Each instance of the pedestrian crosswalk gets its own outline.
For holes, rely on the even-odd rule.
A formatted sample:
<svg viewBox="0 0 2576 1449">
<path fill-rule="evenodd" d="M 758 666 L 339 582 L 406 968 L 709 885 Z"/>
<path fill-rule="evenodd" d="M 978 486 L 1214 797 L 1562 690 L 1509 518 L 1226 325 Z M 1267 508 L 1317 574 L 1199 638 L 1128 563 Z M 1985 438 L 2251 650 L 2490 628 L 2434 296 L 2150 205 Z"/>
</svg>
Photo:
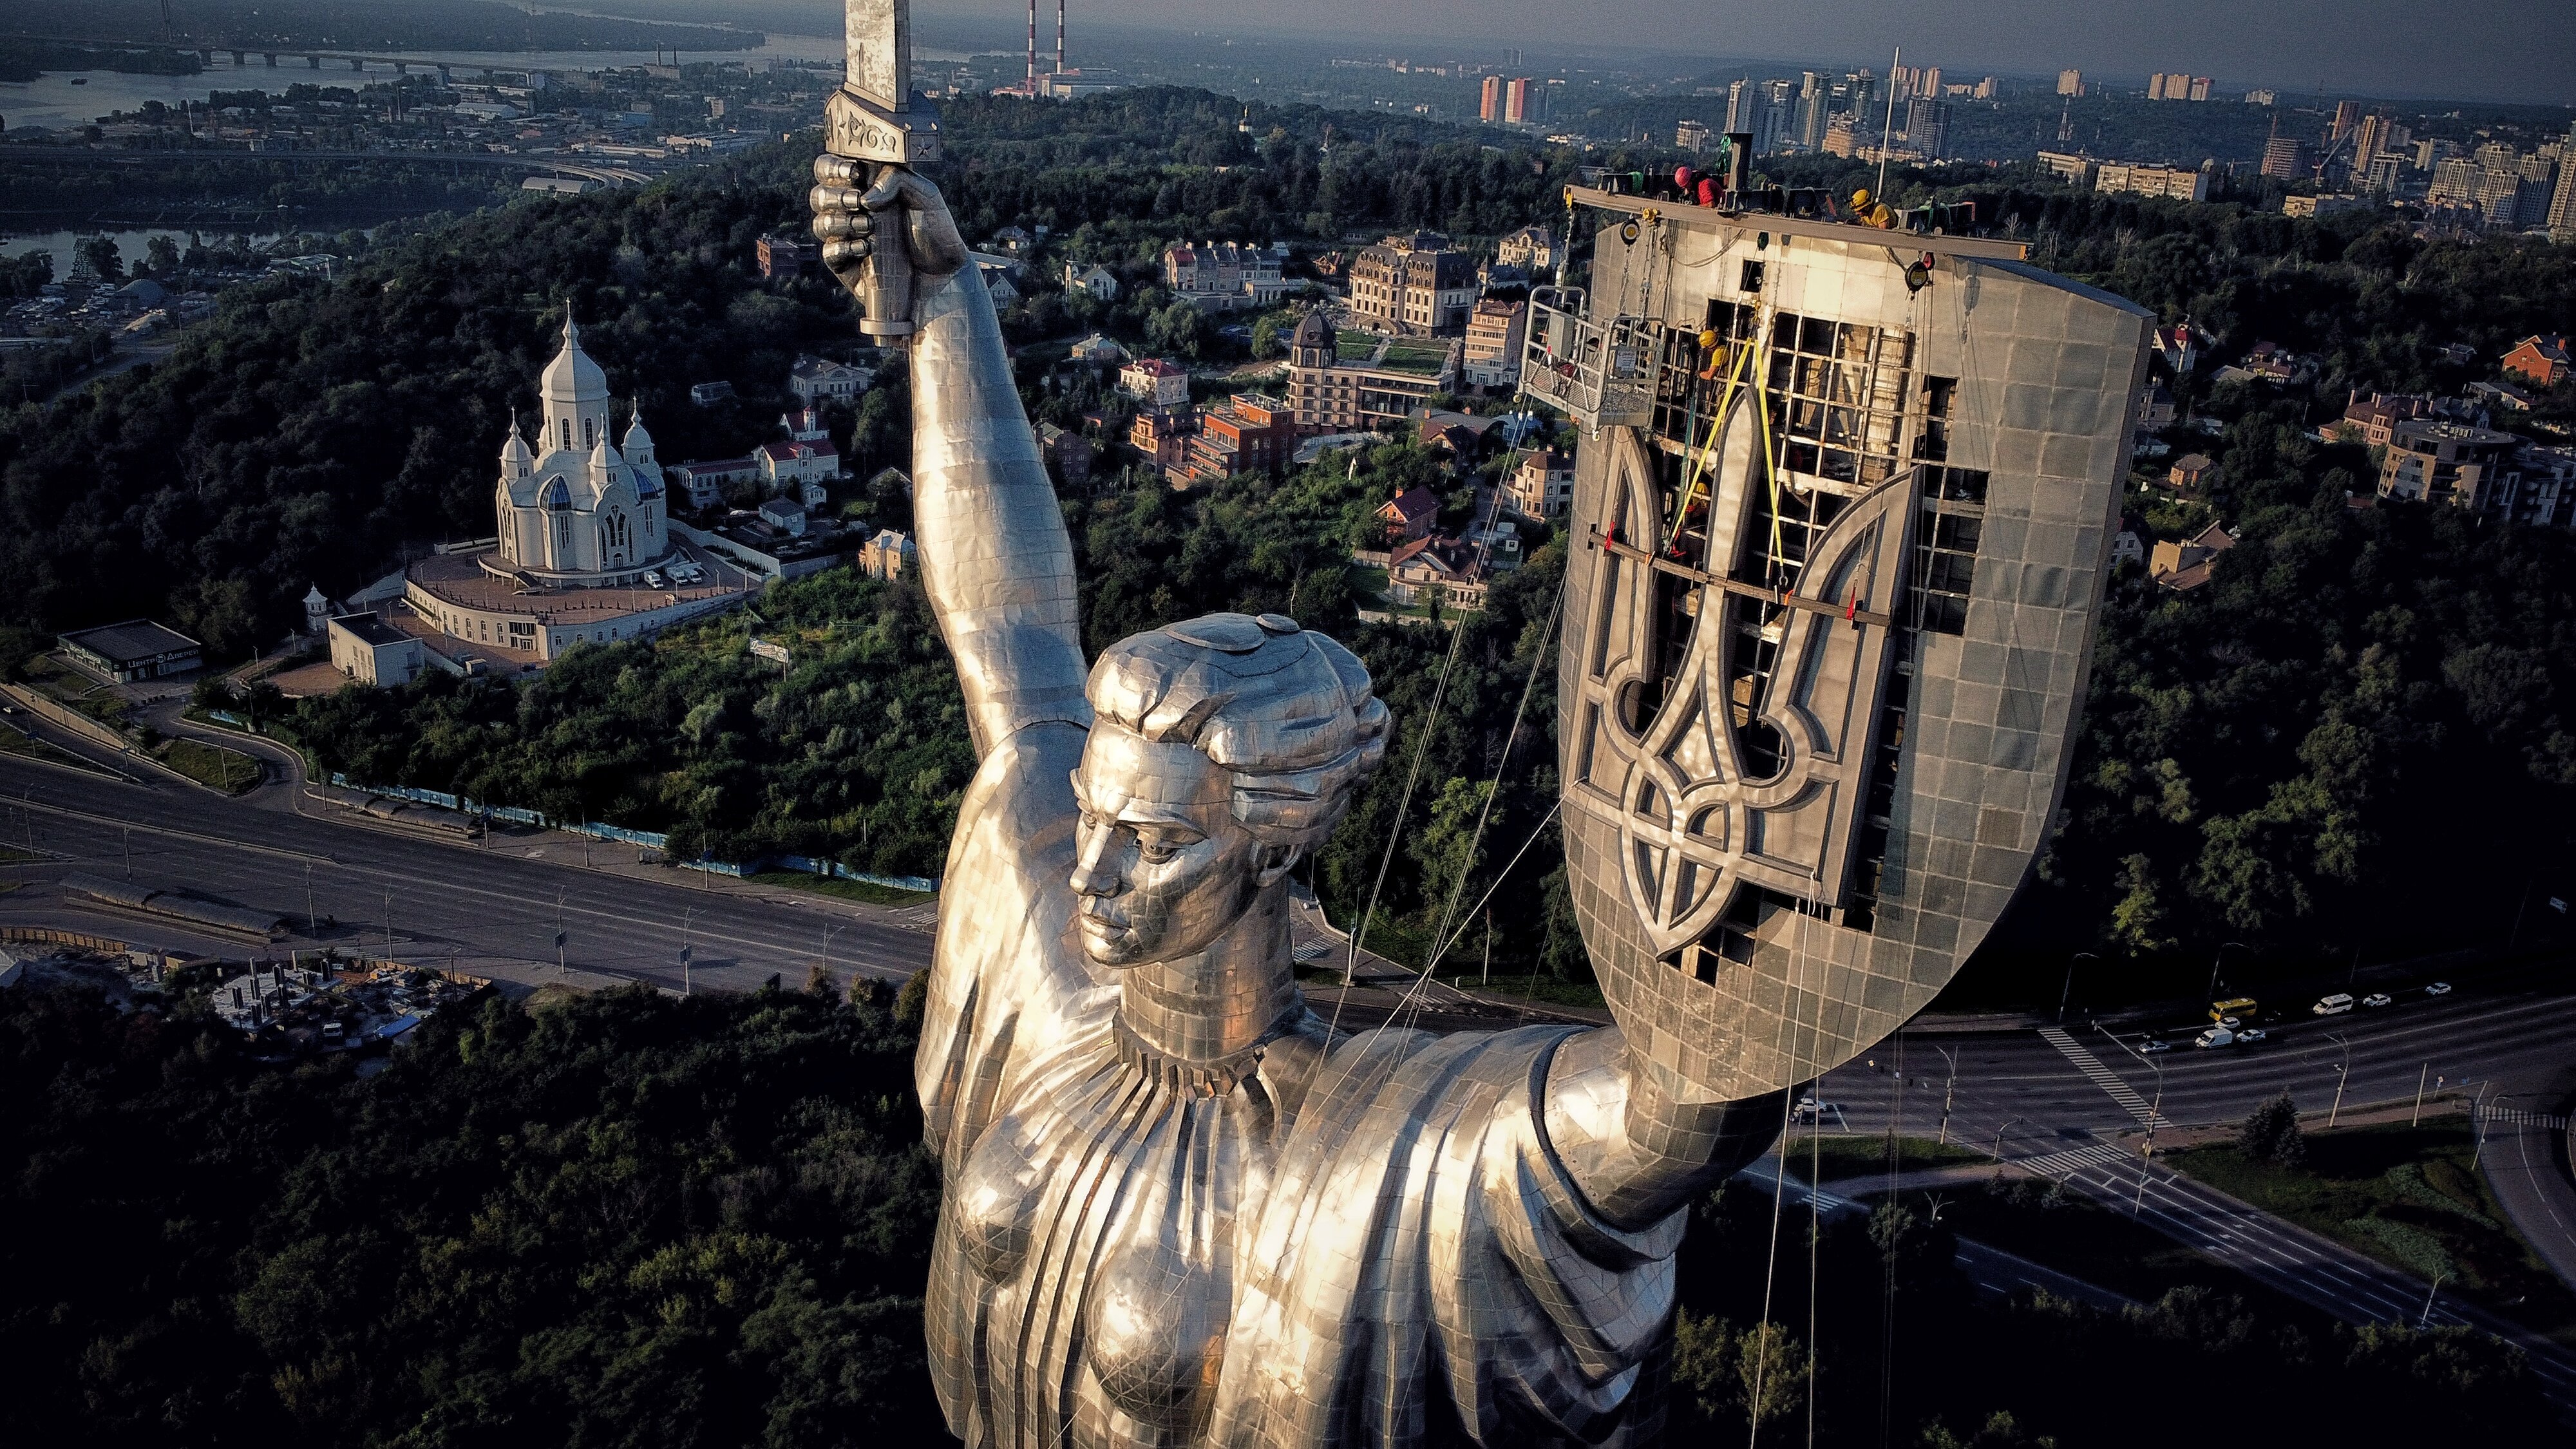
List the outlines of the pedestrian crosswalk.
<svg viewBox="0 0 2576 1449">
<path fill-rule="evenodd" d="M 1333 943 L 1319 939 L 1304 942 L 1295 946 L 1292 952 L 1293 960 L 1298 964 L 1308 964 L 1332 954 L 1337 948 Z"/>
<path fill-rule="evenodd" d="M 2524 1109 L 2499 1106 L 2488 1106 L 2478 1110 L 2478 1116 L 2486 1121 L 2537 1127 L 2553 1130 L 2566 1130 L 2569 1125 L 2569 1117 L 2535 1112 Z"/>
<path fill-rule="evenodd" d="M 2139 1093 L 2107 1068 L 2094 1054 L 2060 1027 L 2042 1027 L 2038 1033 L 2060 1052 L 2090 1080 L 2101 1088 L 2143 1125 L 2154 1127 L 2168 1127 L 2172 1125 Z"/>
<path fill-rule="evenodd" d="M 2061 1179 L 2081 1170 L 2133 1164 L 2140 1159 L 2107 1145 L 2092 1143 L 2040 1156 L 2011 1159 L 2011 1167 L 2041 1176 Z"/>
</svg>

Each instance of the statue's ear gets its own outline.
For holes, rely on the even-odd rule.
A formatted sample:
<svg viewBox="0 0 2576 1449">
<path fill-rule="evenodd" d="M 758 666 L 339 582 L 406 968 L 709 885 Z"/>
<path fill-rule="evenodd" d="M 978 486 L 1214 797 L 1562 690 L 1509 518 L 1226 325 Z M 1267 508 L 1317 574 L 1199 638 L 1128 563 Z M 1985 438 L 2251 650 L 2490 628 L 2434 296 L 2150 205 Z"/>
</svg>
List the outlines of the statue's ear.
<svg viewBox="0 0 2576 1449">
<path fill-rule="evenodd" d="M 1266 888 L 1288 874 L 1303 857 L 1306 848 L 1301 845 L 1295 846 L 1270 845 L 1264 847 L 1261 864 L 1257 870 L 1255 881 L 1257 887 Z"/>
</svg>

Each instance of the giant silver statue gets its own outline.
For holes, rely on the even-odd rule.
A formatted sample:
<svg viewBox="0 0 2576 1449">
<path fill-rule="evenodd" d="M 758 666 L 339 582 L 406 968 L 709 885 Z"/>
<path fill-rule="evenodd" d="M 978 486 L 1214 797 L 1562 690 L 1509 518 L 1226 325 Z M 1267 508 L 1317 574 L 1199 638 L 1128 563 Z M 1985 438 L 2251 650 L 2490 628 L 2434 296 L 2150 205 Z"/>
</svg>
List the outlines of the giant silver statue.
<svg viewBox="0 0 2576 1449">
<path fill-rule="evenodd" d="M 1217 614 L 1125 639 L 1085 666 L 1068 535 L 1012 381 L 992 302 L 937 190 L 908 168 L 937 134 L 927 116 L 902 114 L 902 0 L 853 0 L 853 76 L 880 76 L 873 94 L 837 94 L 813 200 L 827 263 L 866 301 L 869 331 L 911 347 L 920 573 L 958 666 L 978 758 L 948 862 L 916 1080 L 946 1185 L 928 1287 L 929 1359 L 951 1428 L 974 1449 L 1373 1445 L 1631 1443 L 1656 1434 L 1684 1205 L 1765 1148 L 1785 1121 L 1784 1090 L 1849 1057 L 1855 1019 L 1837 1012 L 1829 1045 L 1788 1045 L 1776 995 L 1745 1016 L 1763 1038 L 1723 1044 L 1721 1073 L 1673 1049 L 1681 1018 L 1641 1023 L 1633 993 L 1613 995 L 1621 1026 L 1435 1035 L 1396 1027 L 1339 1035 L 1309 1010 L 1293 979 L 1286 897 L 1291 870 L 1332 831 L 1385 751 L 1389 715 L 1351 652 L 1279 615 Z M 1651 537 L 1644 483 L 1626 538 Z M 1651 882 L 1633 904 L 1669 908 L 1672 892 Z M 1763 969 L 1816 991 L 1796 961 Z M 1610 637 L 1575 611 L 1569 637 Z"/>
</svg>

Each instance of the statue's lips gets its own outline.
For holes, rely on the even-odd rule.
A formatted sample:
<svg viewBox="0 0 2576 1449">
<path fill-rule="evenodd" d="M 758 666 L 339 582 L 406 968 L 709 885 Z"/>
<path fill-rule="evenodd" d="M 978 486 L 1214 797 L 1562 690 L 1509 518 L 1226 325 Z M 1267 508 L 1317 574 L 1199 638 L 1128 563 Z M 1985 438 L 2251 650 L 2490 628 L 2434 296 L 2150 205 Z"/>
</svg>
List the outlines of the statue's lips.
<svg viewBox="0 0 2576 1449">
<path fill-rule="evenodd" d="M 1128 931 L 1130 923 L 1123 912 L 1099 897 L 1086 897 L 1079 910 L 1080 924 L 1087 931 L 1103 937 L 1113 937 Z"/>
</svg>

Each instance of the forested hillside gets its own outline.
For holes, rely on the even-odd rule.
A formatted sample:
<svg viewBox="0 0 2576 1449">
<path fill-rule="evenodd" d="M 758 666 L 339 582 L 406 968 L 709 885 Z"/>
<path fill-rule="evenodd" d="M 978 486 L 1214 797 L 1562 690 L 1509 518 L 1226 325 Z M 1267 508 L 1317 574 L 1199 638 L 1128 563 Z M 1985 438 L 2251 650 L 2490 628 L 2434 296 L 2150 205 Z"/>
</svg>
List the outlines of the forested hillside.
<svg viewBox="0 0 2576 1449">
<path fill-rule="evenodd" d="M 2115 584 L 2063 829 L 1975 982 L 2035 994 L 2077 949 L 2194 972 L 2230 940 L 2278 969 L 2530 939 L 2558 921 L 2531 908 L 2570 890 L 2576 536 L 2484 524 L 2403 504 L 2348 508 L 2376 479 L 2367 451 L 2314 438 L 2351 388 L 2458 390 L 2522 334 L 2576 330 L 2576 249 L 2523 238 L 2421 240 L 2366 215 L 2315 221 L 1995 180 L 1956 168 L 1893 176 L 1892 195 L 1964 198 L 2043 262 L 2207 330 L 2215 361 L 2267 340 L 2314 356 L 2316 380 L 2284 389 L 2169 377 L 2193 427 L 2173 440 L 2217 459 L 2215 487 L 2187 506 L 2137 497 L 2170 536 L 2222 521 L 2241 538 L 2207 589 L 2179 596 L 2131 576 Z M 279 279 L 237 293 L 166 362 L 0 418 L 0 553 L 17 585 L 0 606 L 23 651 L 37 630 L 156 613 L 235 655 L 284 632 L 309 581 L 341 595 L 429 541 L 487 531 L 492 453 L 572 306 L 615 388 L 638 397 L 666 458 L 726 455 L 769 435 L 789 358 L 850 343 L 849 304 L 827 280 L 761 284 L 749 264 L 759 235 L 803 225 L 806 151 L 781 145 L 651 186 L 386 229 L 336 282 Z M 798 670 L 783 680 L 720 656 L 723 631 L 566 661 L 543 685 L 339 700 L 310 710 L 316 745 L 362 774 L 661 829 L 718 854 L 792 849 L 910 873 L 936 870 L 965 756 L 940 723 L 954 703 L 916 600 L 852 582 L 782 594 L 762 614 L 809 634 Z M 1164 310 L 1148 261 L 1163 239 L 1215 235 L 1316 245 L 1395 226 L 1453 227 L 1470 240 L 1553 215 L 1570 153 L 1482 147 L 1432 123 L 1240 104 L 1201 92 L 1160 88 L 1044 106 L 983 97 L 951 106 L 941 183 L 974 237 L 1008 223 L 1054 229 L 1012 335 L 1100 324 L 1143 344 Z M 1402 771 L 1382 775 L 1313 870 L 1327 901 L 1354 914 L 1390 835 L 1400 841 L 1372 939 L 1413 960 L 1453 891 L 1473 902 L 1534 828 L 1554 783 L 1546 678 L 1507 761 L 1504 740 L 1553 598 L 1555 558 L 1542 550 L 1465 632 L 1454 686 L 1429 721 L 1443 635 L 1353 626 L 1338 557 L 1370 502 L 1423 466 L 1396 449 L 1346 469 L 1175 495 L 1154 488 L 1070 501 L 1092 644 L 1215 607 L 1287 608 L 1359 647 L 1403 721 L 1422 719 L 1433 743 L 1401 823 Z M 1496 973 L 1582 972 L 1553 889 L 1496 892 Z M 909 456 L 899 372 L 843 424 L 863 474 Z M 1110 261 L 1132 284 L 1115 308 L 1086 311 L 1050 288 L 1054 256 Z M 1038 414 L 1069 425 L 1097 391 L 1026 359 L 1021 383 Z M 1779 168 L 1799 184 L 1851 185 L 1863 171 L 1827 157 Z M 2516 421 L 2536 431 L 2576 425 L 2576 395 L 2561 389 Z M 1471 865 L 1464 835 L 1498 766 L 1504 794 Z M 734 380 L 740 402 L 697 409 L 686 387 Z M 1529 887 L 1557 869 L 1552 836 L 1519 866 Z"/>
<path fill-rule="evenodd" d="M 490 998 L 446 1008 L 369 1077 L 342 1055 L 288 1068 L 248 1060 L 239 1037 L 198 1008 L 128 1015 L 75 988 L 0 991 L 0 1162 L 0 1350 L 11 1366 L 0 1441 L 91 1449 L 254 1443 L 286 1449 L 850 1449 L 948 1444 L 925 1373 L 921 1300 L 938 1185 L 909 1086 L 914 1033 L 881 991 L 778 990 L 680 1000 L 638 988 L 516 1005 Z M 2200 1444 L 2539 1443 L 2551 1430 L 2519 1353 L 2467 1330 L 2342 1329 L 2279 1300 L 2192 1285 L 2125 1312 L 1980 1296 L 1954 1264 L 1953 1230 L 1925 1198 L 1825 1224 L 1812 1249 L 1765 1255 L 1774 1232 L 1807 1233 L 1761 1186 L 1738 1181 L 1698 1203 L 1682 1251 L 1670 1442 L 2151 1449 L 2171 1442 L 2174 1414 L 2105 1412 L 2142 1391 L 2183 1406 L 2226 1384 L 2227 1411 L 2192 1430 Z M 2113 1216 L 2019 1185 L 1945 1194 L 1952 1213 L 2054 1234 L 2139 1232 Z"/>
</svg>

